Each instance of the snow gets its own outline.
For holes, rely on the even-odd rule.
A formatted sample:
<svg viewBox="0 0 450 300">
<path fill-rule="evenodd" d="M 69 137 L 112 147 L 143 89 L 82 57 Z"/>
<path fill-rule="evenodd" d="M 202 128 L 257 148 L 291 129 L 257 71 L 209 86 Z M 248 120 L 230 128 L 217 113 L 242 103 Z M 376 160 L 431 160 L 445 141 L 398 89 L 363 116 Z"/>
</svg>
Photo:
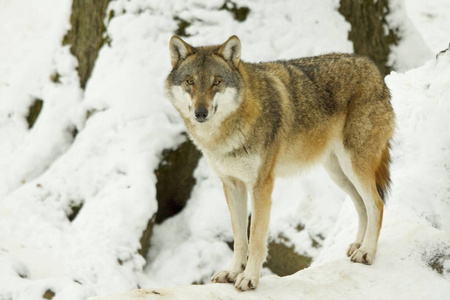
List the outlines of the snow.
<svg viewBox="0 0 450 300">
<path fill-rule="evenodd" d="M 393 150 L 392 189 L 387 203 L 376 262 L 371 266 L 350 263 L 343 253 L 355 235 L 357 220 L 351 202 L 327 177 L 322 169 L 311 170 L 299 177 L 276 181 L 270 227 L 271 240 L 288 240 L 297 252 L 314 258 L 312 266 L 288 277 L 276 277 L 266 268 L 257 291 L 239 293 L 229 284 L 189 285 L 208 282 L 214 272 L 227 266 L 232 254 L 227 242 L 232 241 L 231 225 L 220 182 L 202 159 L 195 172 L 197 183 L 185 210 L 154 228 L 147 261 L 138 254 L 139 240 L 148 221 L 157 210 L 154 169 L 158 166 L 162 149 L 175 147 L 184 140 L 182 122 L 164 94 L 164 80 L 171 67 L 167 43 L 177 26 L 174 16 L 190 21 L 188 42 L 196 45 L 221 43 L 234 33 L 243 41 L 242 58 L 250 62 L 313 55 L 334 51 L 351 52 L 353 47 L 346 37 L 350 26 L 337 11 L 338 1 L 266 1 L 262 3 L 248 0 L 236 1 L 239 6 L 249 6 L 251 11 L 245 22 L 236 22 L 228 11 L 218 10 L 224 1 L 176 0 L 172 1 L 124 0 L 112 1 L 108 9 L 115 11 L 115 17 L 107 24 L 111 45 L 102 48 L 85 91 L 80 89 L 76 71 L 77 61 L 61 41 L 69 28 L 71 0 L 49 1 L 6 0 L 0 2 L 0 225 L 0 299 L 22 300 L 39 299 L 49 289 L 55 293 L 54 299 L 137 299 L 158 297 L 194 299 L 297 299 L 302 296 L 317 299 L 395 298 L 402 299 L 443 299 L 450 294 L 450 148 L 450 53 L 435 54 L 447 48 L 450 6 L 446 0 L 393 2 L 391 22 L 406 36 L 393 51 L 391 60 L 399 70 L 386 77 L 397 118 L 397 129 Z M 44 100 L 43 109 L 35 125 L 29 130 L 25 118 L 34 99 Z M 83 204 L 74 221 L 67 219 L 74 207 Z M 50 80 L 55 73 L 60 74 L 60 84 Z M 313 247 L 312 240 L 319 242 L 321 248 Z M 141 287 L 149 290 L 132 290 Z"/>
<path fill-rule="evenodd" d="M 432 53 L 429 47 L 424 41 L 423 37 L 414 25 L 407 13 L 406 8 L 408 6 L 407 1 L 399 0 L 389 0 L 389 6 L 390 12 L 386 19 L 390 26 L 399 37 L 399 40 L 396 45 L 391 46 L 391 52 L 388 59 L 388 65 L 393 66 L 393 69 L 403 72 L 422 65 L 431 57 Z"/>
<path fill-rule="evenodd" d="M 449 32 L 445 29 L 450 27 L 450 19 L 446 16 L 450 8 L 450 2 L 446 1 L 433 1 L 409 0 L 408 1 L 404 1 L 406 12 L 410 19 L 413 20 L 415 27 L 420 34 L 428 48 L 434 53 L 438 53 L 438 52 L 448 48 L 449 44 Z"/>
</svg>

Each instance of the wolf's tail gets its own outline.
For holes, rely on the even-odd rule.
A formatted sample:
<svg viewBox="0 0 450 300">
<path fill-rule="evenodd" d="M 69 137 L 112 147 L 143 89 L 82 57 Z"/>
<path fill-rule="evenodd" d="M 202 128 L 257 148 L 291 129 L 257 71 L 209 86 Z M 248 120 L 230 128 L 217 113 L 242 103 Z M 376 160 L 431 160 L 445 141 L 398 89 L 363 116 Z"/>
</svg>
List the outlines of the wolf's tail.
<svg viewBox="0 0 450 300">
<path fill-rule="evenodd" d="M 377 190 L 380 196 L 385 204 L 385 199 L 389 190 L 391 181 L 390 176 L 389 165 L 391 161 L 390 153 L 391 145 L 390 141 L 388 141 L 382 153 L 380 162 L 375 174 L 376 180 L 376 184 Z"/>
</svg>

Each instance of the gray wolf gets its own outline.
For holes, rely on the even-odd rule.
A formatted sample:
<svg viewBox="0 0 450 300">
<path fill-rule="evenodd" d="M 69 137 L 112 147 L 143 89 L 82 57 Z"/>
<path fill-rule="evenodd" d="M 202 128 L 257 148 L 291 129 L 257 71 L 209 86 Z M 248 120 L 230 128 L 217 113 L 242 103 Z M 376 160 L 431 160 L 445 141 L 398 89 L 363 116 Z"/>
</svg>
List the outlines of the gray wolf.
<svg viewBox="0 0 450 300">
<path fill-rule="evenodd" d="M 394 129 L 394 114 L 390 101 L 390 93 L 376 66 L 368 58 L 351 54 L 333 54 L 289 60 L 258 63 L 248 63 L 241 60 L 241 41 L 234 35 L 221 45 L 215 46 L 193 47 L 177 36 L 173 36 L 169 44 L 171 60 L 173 68 L 166 81 L 167 94 L 184 121 L 191 139 L 202 152 L 210 165 L 221 179 L 231 218 L 234 240 L 234 253 L 229 269 L 216 273 L 212 278 L 212 282 L 231 282 L 239 290 L 255 289 L 258 284 L 262 265 L 266 257 L 266 244 L 271 204 L 271 195 L 276 177 L 294 174 L 313 164 L 322 163 L 334 182 L 352 198 L 358 215 L 359 223 L 355 241 L 348 247 L 347 254 L 353 262 L 373 264 L 383 217 L 384 198 L 389 185 L 390 142 Z M 247 194 L 251 194 L 252 212 L 249 242 L 247 235 Z"/>
</svg>

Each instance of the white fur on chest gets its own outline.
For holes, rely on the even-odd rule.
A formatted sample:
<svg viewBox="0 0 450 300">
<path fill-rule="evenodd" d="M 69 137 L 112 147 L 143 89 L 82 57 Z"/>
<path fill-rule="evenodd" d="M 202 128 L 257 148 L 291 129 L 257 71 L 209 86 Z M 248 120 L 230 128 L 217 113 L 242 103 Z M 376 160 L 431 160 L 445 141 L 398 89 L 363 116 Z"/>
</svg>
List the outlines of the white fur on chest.
<svg viewBox="0 0 450 300">
<path fill-rule="evenodd" d="M 248 154 L 248 155 L 235 156 L 231 155 L 215 155 L 211 153 L 204 152 L 205 156 L 212 167 L 219 177 L 224 178 L 236 178 L 248 184 L 252 185 L 256 181 L 261 162 L 260 156 Z"/>
</svg>

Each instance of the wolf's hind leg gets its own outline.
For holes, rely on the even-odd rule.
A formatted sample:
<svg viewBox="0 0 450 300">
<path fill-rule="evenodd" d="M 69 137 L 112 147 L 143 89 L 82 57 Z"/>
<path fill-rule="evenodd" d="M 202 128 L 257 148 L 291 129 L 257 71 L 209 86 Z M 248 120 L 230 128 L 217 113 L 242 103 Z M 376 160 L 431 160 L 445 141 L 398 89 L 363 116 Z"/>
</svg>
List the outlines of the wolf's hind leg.
<svg viewBox="0 0 450 300">
<path fill-rule="evenodd" d="M 375 167 L 370 164 L 371 159 L 363 158 L 357 156 L 341 155 L 339 158 L 339 162 L 342 169 L 354 186 L 363 200 L 367 215 L 367 226 L 363 241 L 359 248 L 355 249 L 349 258 L 354 262 L 358 262 L 366 264 L 373 264 L 377 250 L 378 239 L 382 224 L 384 204 L 379 194 L 376 186 Z"/>
<path fill-rule="evenodd" d="M 361 245 L 364 239 L 366 231 L 367 225 L 367 217 L 366 208 L 363 200 L 353 184 L 348 178 L 343 171 L 335 154 L 333 152 L 325 162 L 324 166 L 330 177 L 353 201 L 355 207 L 358 215 L 358 229 L 354 243 L 350 244 L 347 250 L 347 256 L 351 256 Z"/>
<path fill-rule="evenodd" d="M 382 224 L 384 204 L 378 193 L 374 180 L 372 184 L 368 182 L 365 184 L 359 186 L 367 209 L 368 221 L 366 234 L 360 248 L 354 251 L 350 258 L 352 261 L 367 264 L 372 264 L 374 260 L 377 249 L 378 240 Z"/>
<path fill-rule="evenodd" d="M 247 232 L 247 223 L 248 219 L 247 210 L 247 190 L 245 184 L 239 180 L 231 179 L 222 180 L 223 187 L 230 213 L 234 238 L 234 250 L 233 257 L 228 270 L 218 271 L 211 279 L 212 282 L 223 283 L 227 282 L 232 283 L 236 280 L 237 276 L 244 271 L 247 260 L 248 241 Z"/>
</svg>

